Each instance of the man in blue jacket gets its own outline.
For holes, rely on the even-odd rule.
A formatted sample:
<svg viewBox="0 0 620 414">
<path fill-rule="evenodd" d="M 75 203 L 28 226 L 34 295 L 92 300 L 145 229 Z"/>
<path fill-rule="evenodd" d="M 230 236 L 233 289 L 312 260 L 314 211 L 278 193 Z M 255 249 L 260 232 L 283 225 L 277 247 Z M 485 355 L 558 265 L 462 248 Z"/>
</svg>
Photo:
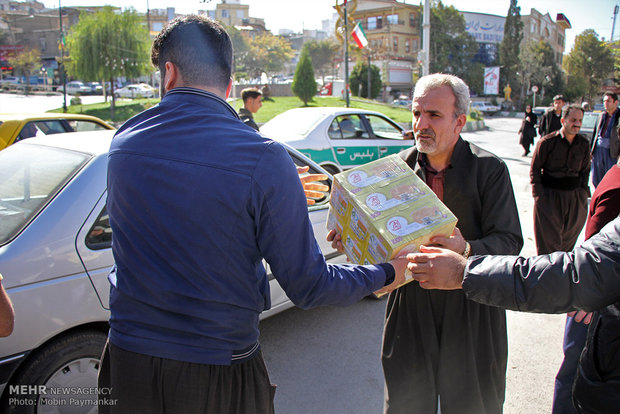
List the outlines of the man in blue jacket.
<svg viewBox="0 0 620 414">
<path fill-rule="evenodd" d="M 273 413 L 273 392 L 258 344 L 259 313 L 270 307 L 269 281 L 262 263 L 263 257 L 290 299 L 300 307 L 350 304 L 379 289 L 388 291 L 404 281 L 405 259 L 375 266 L 327 265 L 316 241 L 308 215 L 305 195 L 292 160 L 284 148 L 244 125 L 232 107 L 225 102 L 231 87 L 232 47 L 230 38 L 221 25 L 203 16 L 186 16 L 172 20 L 154 40 L 151 62 L 161 71 L 161 103 L 127 121 L 117 133 L 111 145 L 108 164 L 108 210 L 114 235 L 113 250 L 116 266 L 110 276 L 110 333 L 100 368 L 99 386 L 112 391 L 109 397 L 116 405 L 99 408 L 100 412 L 145 413 Z"/>
</svg>

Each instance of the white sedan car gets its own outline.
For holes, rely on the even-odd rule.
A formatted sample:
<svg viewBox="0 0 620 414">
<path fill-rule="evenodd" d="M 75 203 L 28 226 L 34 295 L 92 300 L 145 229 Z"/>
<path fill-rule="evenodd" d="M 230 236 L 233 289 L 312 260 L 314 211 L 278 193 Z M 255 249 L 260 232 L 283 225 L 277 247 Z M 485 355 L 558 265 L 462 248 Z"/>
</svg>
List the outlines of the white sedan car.
<svg viewBox="0 0 620 414">
<path fill-rule="evenodd" d="M 145 84 L 130 84 L 118 89 L 114 90 L 114 95 L 118 98 L 132 98 L 130 99 L 139 98 L 153 98 L 156 94 L 155 89 Z"/>
<path fill-rule="evenodd" d="M 317 163 L 332 174 L 399 152 L 412 146 L 413 141 L 403 138 L 403 128 L 386 116 L 378 112 L 349 108 L 314 107 L 292 109 L 278 115 L 260 127 L 260 132 L 270 138 L 290 145 Z"/>
<path fill-rule="evenodd" d="M 0 152 L 0 267 L 4 279 L 2 283 L 12 300 L 15 310 L 14 333 L 0 341 L 0 412 L 72 412 L 86 413 L 97 412 L 92 402 L 98 396 L 81 390 L 92 390 L 96 385 L 99 360 L 108 332 L 109 306 L 109 284 L 107 277 L 113 263 L 111 248 L 112 232 L 106 210 L 106 176 L 108 152 L 114 131 L 66 133 L 28 139 L 17 143 Z M 318 243 L 329 262 L 344 262 L 344 256 L 334 250 L 326 240 L 326 222 L 329 196 L 326 192 L 308 211 Z M 269 271 L 271 300 L 271 308 L 260 315 L 263 318 L 294 306 Z M 319 167 L 292 148 L 287 148 L 296 165 L 309 165 L 312 173 L 325 173 Z"/>
</svg>

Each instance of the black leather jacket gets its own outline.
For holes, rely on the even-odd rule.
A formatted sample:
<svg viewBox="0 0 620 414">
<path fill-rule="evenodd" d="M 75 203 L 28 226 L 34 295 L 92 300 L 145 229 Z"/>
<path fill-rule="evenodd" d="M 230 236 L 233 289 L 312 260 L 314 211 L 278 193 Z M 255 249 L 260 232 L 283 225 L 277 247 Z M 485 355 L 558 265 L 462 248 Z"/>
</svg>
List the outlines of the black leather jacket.
<svg viewBox="0 0 620 414">
<path fill-rule="evenodd" d="M 573 400 L 581 413 L 617 413 L 620 409 L 620 216 L 607 225 L 597 234 L 569 253 L 560 252 L 529 258 L 510 256 L 475 256 L 468 261 L 463 282 L 463 288 L 468 298 L 481 303 L 521 311 L 547 313 L 562 313 L 573 310 L 598 311 L 590 326 L 585 349 L 581 357 L 573 391 Z"/>
</svg>

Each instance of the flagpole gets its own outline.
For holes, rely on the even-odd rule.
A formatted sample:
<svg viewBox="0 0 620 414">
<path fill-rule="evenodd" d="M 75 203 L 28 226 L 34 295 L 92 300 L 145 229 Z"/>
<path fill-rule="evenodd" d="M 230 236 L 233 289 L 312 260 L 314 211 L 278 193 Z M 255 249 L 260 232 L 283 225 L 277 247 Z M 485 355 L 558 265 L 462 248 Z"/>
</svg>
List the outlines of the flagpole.
<svg viewBox="0 0 620 414">
<path fill-rule="evenodd" d="M 345 69 L 345 92 L 344 90 L 345 97 L 346 107 L 350 107 L 349 89 L 348 87 L 349 83 L 348 64 L 348 38 L 347 15 L 347 0 L 344 0 L 344 41 L 345 55 L 344 59 Z"/>
</svg>

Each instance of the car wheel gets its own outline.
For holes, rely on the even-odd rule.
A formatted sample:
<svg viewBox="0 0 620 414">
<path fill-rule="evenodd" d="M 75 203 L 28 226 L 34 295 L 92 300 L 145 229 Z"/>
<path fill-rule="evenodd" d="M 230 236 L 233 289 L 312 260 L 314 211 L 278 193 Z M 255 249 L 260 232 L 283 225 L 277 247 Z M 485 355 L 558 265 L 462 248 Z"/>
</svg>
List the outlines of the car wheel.
<svg viewBox="0 0 620 414">
<path fill-rule="evenodd" d="M 60 338 L 34 352 L 20 369 L 20 373 L 10 384 L 5 394 L 9 399 L 9 413 L 29 414 L 36 413 L 61 412 L 66 408 L 66 412 L 97 413 L 97 407 L 83 400 L 93 400 L 98 398 L 97 394 L 81 391 L 97 387 L 97 377 L 101 355 L 107 336 L 102 332 L 94 330 L 89 330 Z M 11 385 L 24 385 L 29 386 L 28 395 L 10 395 Z M 34 393 L 32 389 L 43 390 L 37 386 L 45 387 L 46 393 Z M 18 404 L 11 404 L 11 399 L 18 400 Z M 84 406 L 80 406 L 79 400 L 83 401 Z"/>
</svg>

